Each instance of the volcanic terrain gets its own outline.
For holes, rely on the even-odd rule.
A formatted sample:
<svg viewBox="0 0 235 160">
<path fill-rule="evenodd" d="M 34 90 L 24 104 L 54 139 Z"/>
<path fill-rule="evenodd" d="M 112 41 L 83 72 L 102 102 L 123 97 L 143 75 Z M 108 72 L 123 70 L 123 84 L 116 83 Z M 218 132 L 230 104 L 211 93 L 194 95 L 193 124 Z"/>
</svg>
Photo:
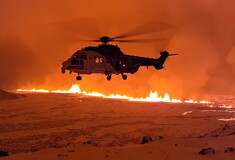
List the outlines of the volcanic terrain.
<svg viewBox="0 0 235 160">
<path fill-rule="evenodd" d="M 125 100 L 108 99 L 86 96 L 79 94 L 43 93 L 26 93 L 24 98 L 5 100 L 0 100 L 0 151 L 8 152 L 9 156 L 4 157 L 0 159 L 19 160 L 65 159 L 69 160 L 80 159 L 88 159 L 92 160 L 105 159 L 124 159 L 128 160 L 133 159 L 173 159 L 218 159 L 230 160 L 235 158 L 235 152 L 224 153 L 224 150 L 229 147 L 235 147 L 235 122 L 228 120 L 234 116 L 235 109 L 211 107 L 201 104 L 171 103 L 137 102 L 132 102 Z M 215 154 L 209 155 L 200 155 L 199 152 L 204 148 L 211 148 L 215 149 Z M 151 136 L 149 143 L 141 144 L 144 136 Z"/>
</svg>

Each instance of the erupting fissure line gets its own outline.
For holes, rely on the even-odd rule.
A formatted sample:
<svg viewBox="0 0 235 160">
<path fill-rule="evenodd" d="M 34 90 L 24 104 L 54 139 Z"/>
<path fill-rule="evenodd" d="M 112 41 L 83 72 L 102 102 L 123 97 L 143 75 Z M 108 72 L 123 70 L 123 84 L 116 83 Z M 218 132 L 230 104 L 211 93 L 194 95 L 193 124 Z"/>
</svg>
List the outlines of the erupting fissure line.
<svg viewBox="0 0 235 160">
<path fill-rule="evenodd" d="M 213 102 L 203 101 L 199 101 L 187 100 L 183 101 L 178 99 L 174 99 L 170 98 L 169 94 L 165 93 L 166 94 L 162 97 L 163 96 L 158 96 L 158 92 L 157 91 L 153 92 L 151 91 L 148 97 L 144 98 L 137 98 L 131 97 L 124 95 L 114 94 L 108 95 L 108 96 L 98 92 L 89 92 L 83 91 L 81 90 L 79 85 L 75 84 L 76 85 L 72 85 L 72 87 L 68 90 L 59 90 L 51 91 L 42 89 L 36 90 L 38 89 L 25 90 L 27 89 L 19 89 L 16 91 L 21 92 L 34 92 L 53 93 L 78 93 L 83 95 L 100 97 L 104 98 L 117 99 L 123 99 L 131 101 L 150 102 L 160 102 L 179 103 L 197 103 L 206 104 L 210 104 Z"/>
</svg>

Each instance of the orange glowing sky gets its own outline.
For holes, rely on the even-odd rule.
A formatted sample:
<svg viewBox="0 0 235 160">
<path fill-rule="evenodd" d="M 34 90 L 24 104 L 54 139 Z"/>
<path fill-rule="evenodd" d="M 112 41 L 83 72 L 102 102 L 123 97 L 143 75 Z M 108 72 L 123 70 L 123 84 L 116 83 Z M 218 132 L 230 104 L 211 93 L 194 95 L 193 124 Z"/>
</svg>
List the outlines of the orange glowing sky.
<svg viewBox="0 0 235 160">
<path fill-rule="evenodd" d="M 92 75 L 84 76 L 82 81 L 79 84 L 81 88 L 87 91 L 97 91 L 107 94 L 115 93 L 123 95 L 129 94 L 136 97 L 147 96 L 150 90 L 157 91 L 162 95 L 167 92 L 175 98 L 190 97 L 196 97 L 202 93 L 217 94 L 235 94 L 235 85 L 234 81 L 235 75 L 235 16 L 234 12 L 235 2 L 231 0 L 224 1 L 220 0 L 201 0 L 195 1 L 179 0 L 175 1 L 153 0 L 146 1 L 136 0 L 114 0 L 110 1 L 104 0 L 99 1 L 95 0 L 20 0 L 0 0 L 0 88 L 5 89 L 30 88 L 34 87 L 38 88 L 59 89 L 69 89 L 71 85 L 77 83 L 75 80 L 75 74 L 69 75 L 60 75 L 61 62 L 66 59 L 75 51 L 89 45 L 98 45 L 95 43 L 84 43 L 77 40 L 84 39 L 93 39 L 103 35 L 115 36 L 136 28 L 147 29 L 159 26 L 159 22 L 163 22 L 172 26 L 172 30 L 165 32 L 165 31 L 137 37 L 138 38 L 156 38 L 167 35 L 171 37 L 169 40 L 155 43 L 145 44 L 118 44 L 124 53 L 140 56 L 158 58 L 160 50 L 167 50 L 173 53 L 179 53 L 180 56 L 170 58 L 166 63 L 166 70 L 157 71 L 153 68 L 142 68 L 135 74 L 129 76 L 127 81 L 123 81 L 120 76 L 113 76 L 112 82 L 107 82 L 105 76 L 99 75 Z"/>
</svg>

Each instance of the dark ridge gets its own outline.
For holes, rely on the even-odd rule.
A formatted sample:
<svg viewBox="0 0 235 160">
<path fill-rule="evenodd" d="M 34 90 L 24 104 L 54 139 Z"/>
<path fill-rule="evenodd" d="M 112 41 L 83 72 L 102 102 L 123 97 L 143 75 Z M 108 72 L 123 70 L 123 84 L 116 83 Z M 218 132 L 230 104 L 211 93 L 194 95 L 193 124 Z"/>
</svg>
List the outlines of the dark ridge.
<svg viewBox="0 0 235 160">
<path fill-rule="evenodd" d="M 0 100 L 10 100 L 19 98 L 23 97 L 27 97 L 25 95 L 16 93 L 12 93 L 5 91 L 1 89 L 0 90 Z"/>
</svg>

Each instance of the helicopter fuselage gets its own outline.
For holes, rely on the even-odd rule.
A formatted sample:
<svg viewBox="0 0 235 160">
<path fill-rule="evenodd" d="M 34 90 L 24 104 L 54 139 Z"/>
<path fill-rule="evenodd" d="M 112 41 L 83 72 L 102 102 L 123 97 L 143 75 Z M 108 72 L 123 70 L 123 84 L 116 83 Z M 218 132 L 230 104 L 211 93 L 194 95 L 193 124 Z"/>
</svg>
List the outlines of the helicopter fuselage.
<svg viewBox="0 0 235 160">
<path fill-rule="evenodd" d="M 70 58 L 62 63 L 61 73 L 62 72 L 63 74 L 67 70 L 71 73 L 73 72 L 78 74 L 77 80 L 81 80 L 81 74 L 90 74 L 97 73 L 104 74 L 106 75 L 108 80 L 111 80 L 111 75 L 114 74 L 116 75 L 121 74 L 125 80 L 127 77 L 124 73 L 129 73 L 133 74 L 137 72 L 140 66 L 154 66 L 156 70 L 163 69 L 163 65 L 166 59 L 170 54 L 167 52 L 161 52 L 161 56 L 157 59 L 142 57 L 137 56 L 127 55 L 120 51 L 120 48 L 116 46 L 112 45 L 108 45 L 104 44 L 106 45 L 100 45 L 97 47 L 87 47 L 74 53 Z"/>
</svg>

